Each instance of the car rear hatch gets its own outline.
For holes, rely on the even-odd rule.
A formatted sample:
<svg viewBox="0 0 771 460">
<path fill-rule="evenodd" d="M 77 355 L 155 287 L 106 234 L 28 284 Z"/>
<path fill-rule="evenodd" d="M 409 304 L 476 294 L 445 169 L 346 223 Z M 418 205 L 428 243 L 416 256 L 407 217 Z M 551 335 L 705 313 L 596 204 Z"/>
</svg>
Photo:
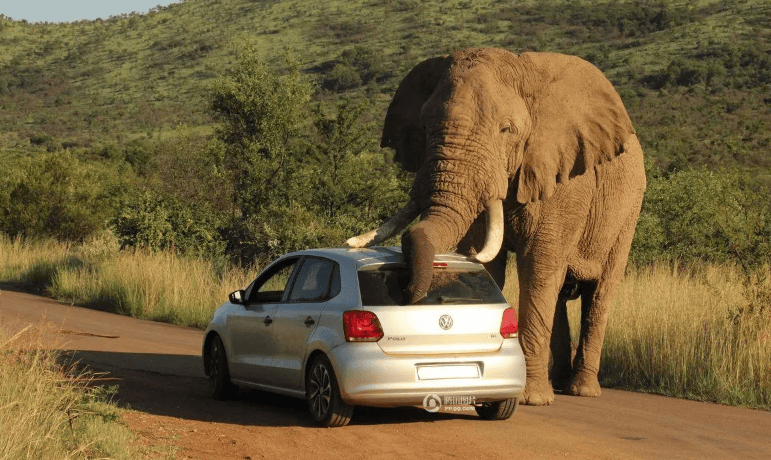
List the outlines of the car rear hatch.
<svg viewBox="0 0 771 460">
<path fill-rule="evenodd" d="M 508 306 L 500 291 L 482 265 L 471 263 L 436 262 L 434 266 L 434 276 L 427 296 L 417 304 L 402 306 L 402 293 L 407 281 L 407 267 L 393 264 L 363 267 L 358 273 L 363 309 L 376 313 L 385 336 L 377 342 L 382 350 L 389 354 L 425 355 L 482 353 L 497 351 L 502 344 L 500 329 L 503 310 Z"/>
</svg>

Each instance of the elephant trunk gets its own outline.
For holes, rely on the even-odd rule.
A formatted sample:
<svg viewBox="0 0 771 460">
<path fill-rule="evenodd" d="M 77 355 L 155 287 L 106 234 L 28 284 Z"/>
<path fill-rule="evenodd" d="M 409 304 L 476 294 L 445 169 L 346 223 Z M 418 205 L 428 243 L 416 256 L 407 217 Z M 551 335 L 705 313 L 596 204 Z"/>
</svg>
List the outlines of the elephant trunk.
<svg viewBox="0 0 771 460">
<path fill-rule="evenodd" d="M 409 282 L 403 293 L 403 299 L 406 304 L 416 303 L 425 297 L 430 287 L 433 275 L 433 261 L 437 250 L 444 251 L 456 245 L 462 236 L 467 231 L 473 220 L 467 222 L 459 213 L 445 211 L 441 213 L 431 213 L 423 220 L 402 235 L 402 249 L 409 272 Z M 479 261 L 485 263 L 493 259 L 499 252 L 502 244 L 503 232 L 503 206 L 501 200 L 495 200 L 487 206 L 488 223 L 487 234 L 484 248 L 474 257 Z"/>
<path fill-rule="evenodd" d="M 433 261 L 435 253 L 435 247 L 432 242 L 430 221 L 421 221 L 402 235 L 402 250 L 409 273 L 409 282 L 403 293 L 403 303 L 408 304 L 416 303 L 425 297 L 430 286 L 433 274 Z"/>
<path fill-rule="evenodd" d="M 410 195 L 422 211 L 421 221 L 402 236 L 402 248 L 409 272 L 409 283 L 404 293 L 404 302 L 409 303 L 419 302 L 427 293 L 432 282 L 434 254 L 454 248 L 468 232 L 470 227 L 482 211 L 487 210 L 488 222 L 487 242 L 476 258 L 481 262 L 488 262 L 496 256 L 501 248 L 503 236 L 503 210 L 502 199 L 507 195 L 508 181 L 505 165 L 506 155 L 501 151 L 490 150 L 490 146 L 480 140 L 484 138 L 469 125 L 466 131 L 458 132 L 459 126 L 443 127 L 428 135 L 427 149 L 430 153 L 426 162 L 416 176 Z"/>
</svg>

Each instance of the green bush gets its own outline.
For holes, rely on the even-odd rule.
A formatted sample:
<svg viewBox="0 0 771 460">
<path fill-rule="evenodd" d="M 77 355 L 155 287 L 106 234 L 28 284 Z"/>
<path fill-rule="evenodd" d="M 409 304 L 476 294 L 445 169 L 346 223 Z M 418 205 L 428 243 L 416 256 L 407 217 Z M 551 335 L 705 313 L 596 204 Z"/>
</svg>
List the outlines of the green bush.
<svg viewBox="0 0 771 460">
<path fill-rule="evenodd" d="M 233 180 L 234 201 L 244 218 L 259 213 L 259 208 L 269 203 L 287 205 L 289 201 L 283 185 L 299 151 L 300 139 L 305 131 L 309 113 L 307 108 L 312 92 L 312 86 L 302 77 L 296 64 L 287 58 L 290 69 L 281 75 L 259 57 L 258 48 L 248 40 L 238 44 L 236 64 L 230 74 L 217 80 L 211 94 L 211 108 L 214 115 L 221 123 L 216 135 L 225 145 L 225 161 Z"/>
<path fill-rule="evenodd" d="M 771 82 L 771 56 L 767 51 L 757 45 L 744 43 L 740 44 L 732 43 L 710 42 L 706 48 L 695 53 L 695 58 L 701 61 L 713 62 L 722 67 L 727 83 L 733 88 L 748 88 L 761 87 Z"/>
<path fill-rule="evenodd" d="M 771 261 L 771 209 L 768 198 L 768 192 L 754 190 L 742 174 L 736 171 L 712 171 L 704 167 L 679 171 L 667 176 L 650 177 L 641 215 L 633 243 L 631 260 L 638 263 L 648 263 L 658 259 L 678 260 L 687 263 L 696 260 L 714 262 L 732 261 L 747 267 L 762 265 Z"/>
<path fill-rule="evenodd" d="M 227 144 L 236 147 L 230 153 L 247 162 L 251 153 L 270 159 L 282 156 L 293 139 L 301 134 L 308 112 L 303 110 L 304 105 L 309 101 L 312 93 L 312 87 L 301 75 L 297 64 L 288 57 L 287 62 L 289 69 L 281 75 L 261 58 L 257 46 L 249 41 L 242 41 L 237 45 L 236 64 L 228 75 L 220 78 L 214 83 L 210 97 L 210 107 L 216 119 L 221 123 L 217 136 Z"/>
<path fill-rule="evenodd" d="M 34 158 L 23 158 L 14 168 L 8 167 L 9 173 L 0 184 L 0 230 L 13 237 L 53 237 L 60 240 L 81 241 L 103 230 L 116 201 L 124 193 L 125 177 L 116 167 L 84 163 L 78 160 L 68 151 L 58 151 L 53 153 L 42 154 Z"/>
<path fill-rule="evenodd" d="M 532 5 L 520 4 L 505 7 L 495 14 L 482 13 L 474 19 L 480 23 L 493 22 L 504 19 L 517 23 L 538 22 L 559 26 L 563 28 L 574 27 L 591 31 L 594 39 L 624 37 L 636 37 L 668 29 L 694 21 L 699 14 L 705 14 L 704 9 L 695 9 L 685 5 L 675 5 L 663 0 L 635 0 L 626 2 L 601 1 L 595 2 L 543 2 Z"/>
<path fill-rule="evenodd" d="M 337 107 L 333 117 L 329 117 L 320 105 L 316 107 L 314 124 L 319 138 L 309 146 L 306 161 L 308 174 L 307 189 L 312 191 L 306 204 L 314 207 L 318 213 L 329 221 L 329 225 L 354 233 L 379 224 L 381 219 L 388 218 L 395 208 L 406 196 L 406 182 L 399 179 L 397 166 L 386 161 L 383 152 L 376 149 L 376 141 L 371 137 L 369 126 L 361 124 L 361 119 L 366 107 L 344 100 Z M 353 227 L 345 223 L 348 217 L 360 224 Z"/>
<path fill-rule="evenodd" d="M 309 248 L 339 245 L 345 238 L 333 228 L 327 227 L 326 222 L 315 213 L 299 203 L 283 204 L 271 203 L 262 207 L 249 216 L 234 220 L 229 230 L 230 246 L 237 260 L 247 267 L 261 261 L 267 262 L 287 252 Z"/>
<path fill-rule="evenodd" d="M 146 191 L 122 202 L 118 213 L 112 220 L 114 231 L 122 246 L 145 247 L 155 250 L 174 249 L 187 254 L 202 255 L 213 257 L 223 254 L 226 245 L 219 233 L 220 225 L 218 216 L 206 208 L 192 206 L 184 204 L 172 196 L 162 196 L 150 191 Z"/>
<path fill-rule="evenodd" d="M 101 144 L 92 149 L 92 153 L 106 159 L 116 161 L 120 161 L 124 160 L 124 156 L 125 152 L 116 144 L 112 142 Z"/>
<path fill-rule="evenodd" d="M 135 139 L 130 141 L 123 146 L 123 159 L 130 164 L 139 175 L 146 175 L 152 168 L 153 152 L 153 148 L 149 141 L 140 139 Z"/>
<path fill-rule="evenodd" d="M 211 209 L 218 214 L 230 214 L 233 210 L 233 179 L 225 167 L 225 145 L 218 139 L 197 134 L 192 130 L 179 130 L 178 134 L 174 137 L 158 142 L 154 148 L 153 171 L 147 175 L 152 188 L 159 193 L 172 196 L 188 206 Z"/>
<path fill-rule="evenodd" d="M 719 89 L 725 86 L 741 89 L 752 88 L 761 88 L 771 82 L 771 55 L 760 47 L 744 44 L 740 45 L 709 41 L 707 45 L 690 54 L 690 56 L 681 56 L 673 59 L 663 71 L 648 75 L 641 79 L 641 83 L 653 89 L 659 89 L 669 85 L 687 87 L 703 84 L 714 89 Z"/>
<path fill-rule="evenodd" d="M 363 45 L 359 45 L 345 50 L 341 54 L 339 60 L 333 61 L 335 64 L 322 81 L 322 88 L 334 91 L 344 91 L 374 82 L 381 82 L 391 77 L 393 73 L 378 51 Z"/>
<path fill-rule="evenodd" d="M 355 68 L 348 64 L 338 63 L 332 69 L 324 80 L 322 85 L 326 88 L 335 91 L 343 91 L 356 88 L 362 85 L 363 81 L 358 72 Z"/>
</svg>

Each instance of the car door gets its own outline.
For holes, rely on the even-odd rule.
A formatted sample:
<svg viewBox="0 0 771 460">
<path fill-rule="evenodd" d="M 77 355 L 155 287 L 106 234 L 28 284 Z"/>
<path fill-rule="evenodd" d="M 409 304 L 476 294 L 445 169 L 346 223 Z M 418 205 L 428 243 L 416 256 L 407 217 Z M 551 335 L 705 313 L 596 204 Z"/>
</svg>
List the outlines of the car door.
<svg viewBox="0 0 771 460">
<path fill-rule="evenodd" d="M 233 380 L 242 380 L 253 383 L 270 385 L 274 380 L 270 374 L 272 367 L 270 363 L 275 353 L 275 346 L 273 341 L 275 312 L 285 297 L 300 257 L 283 259 L 267 269 L 245 290 L 245 300 L 243 306 L 228 315 L 227 320 L 231 349 L 230 370 Z"/>
<path fill-rule="evenodd" d="M 280 305 L 275 313 L 274 332 L 275 354 L 272 373 L 277 379 L 276 384 L 286 389 L 298 390 L 302 387 L 303 373 L 303 364 L 305 360 L 309 338 L 317 326 L 322 312 L 329 299 L 340 293 L 340 275 L 337 263 L 325 258 L 307 256 L 303 261 L 294 278 L 293 284 L 285 302 Z"/>
</svg>

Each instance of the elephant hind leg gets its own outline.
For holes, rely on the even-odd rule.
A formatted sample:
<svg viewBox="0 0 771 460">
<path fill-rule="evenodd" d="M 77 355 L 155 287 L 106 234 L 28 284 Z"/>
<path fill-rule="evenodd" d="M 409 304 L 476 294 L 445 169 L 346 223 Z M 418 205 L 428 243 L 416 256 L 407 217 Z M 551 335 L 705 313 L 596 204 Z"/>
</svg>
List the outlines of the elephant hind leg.
<svg viewBox="0 0 771 460">
<path fill-rule="evenodd" d="M 605 326 L 607 322 L 607 309 L 602 298 L 597 298 L 598 288 L 597 284 L 586 285 L 581 295 L 581 331 L 578 348 L 573 363 L 573 373 L 568 383 L 565 387 L 564 393 L 577 396 L 599 396 L 601 392 L 598 378 L 600 358 Z"/>
<path fill-rule="evenodd" d="M 561 391 L 566 388 L 570 380 L 572 372 L 572 349 L 571 344 L 570 329 L 567 312 L 567 302 L 568 298 L 560 295 L 557 302 L 552 331 L 550 345 L 552 357 L 552 362 L 550 376 L 552 387 L 556 390 Z"/>
<path fill-rule="evenodd" d="M 601 277 L 594 283 L 587 282 L 581 283 L 581 300 L 582 304 L 581 321 L 581 332 L 577 351 L 573 364 L 573 375 L 565 393 L 580 396 L 599 396 L 601 392 L 598 377 L 603 344 L 610 306 L 614 294 L 623 277 L 626 265 L 637 218 L 636 214 L 630 217 L 609 254 L 607 263 Z"/>
</svg>

